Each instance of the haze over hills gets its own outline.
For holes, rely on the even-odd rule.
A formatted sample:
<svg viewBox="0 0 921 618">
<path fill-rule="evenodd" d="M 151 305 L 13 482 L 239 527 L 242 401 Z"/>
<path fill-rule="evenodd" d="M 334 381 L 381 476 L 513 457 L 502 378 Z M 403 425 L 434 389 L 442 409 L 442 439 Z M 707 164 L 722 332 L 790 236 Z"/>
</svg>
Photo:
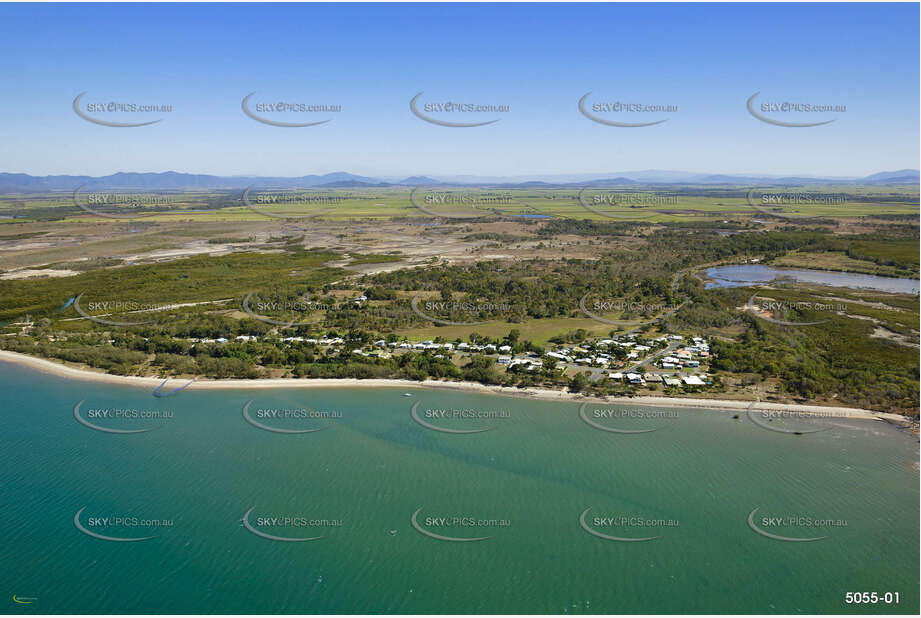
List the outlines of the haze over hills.
<svg viewBox="0 0 921 618">
<path fill-rule="evenodd" d="M 296 177 L 228 176 L 183 173 L 171 171 L 158 173 L 122 172 L 100 177 L 63 175 L 47 176 L 33 176 L 22 173 L 0 173 L 0 193 L 42 193 L 74 190 L 81 187 L 85 190 L 135 190 L 168 191 L 191 190 L 241 190 L 251 186 L 267 188 L 290 189 L 313 187 L 322 188 L 417 186 L 445 184 L 527 188 L 533 187 L 694 184 L 744 185 L 761 184 L 779 185 L 838 184 L 891 185 L 919 183 L 921 176 L 915 168 L 875 173 L 864 177 L 823 177 L 795 176 L 783 177 L 750 175 L 698 174 L 686 172 L 655 170 L 601 174 L 536 175 L 529 177 L 447 176 L 435 178 L 427 176 L 413 176 L 402 178 L 373 178 L 340 171 L 319 175 L 313 174 Z"/>
</svg>

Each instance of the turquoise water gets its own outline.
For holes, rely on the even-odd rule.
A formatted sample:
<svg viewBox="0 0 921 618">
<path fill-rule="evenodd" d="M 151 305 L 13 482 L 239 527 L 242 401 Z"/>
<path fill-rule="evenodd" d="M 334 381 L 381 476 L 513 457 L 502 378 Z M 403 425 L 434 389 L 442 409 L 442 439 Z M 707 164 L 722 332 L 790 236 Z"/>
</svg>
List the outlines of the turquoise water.
<svg viewBox="0 0 921 618">
<path fill-rule="evenodd" d="M 201 391 L 193 386 L 168 398 L 153 398 L 149 390 L 62 379 L 0 362 L 3 391 L 2 512 L 6 528 L 0 554 L 8 613 L 676 613 L 680 612 L 837 613 L 918 613 L 919 541 L 918 444 L 914 438 L 876 421 L 775 419 L 776 428 L 824 431 L 801 435 L 770 431 L 728 412 L 677 410 L 656 418 L 639 418 L 640 407 L 587 406 L 586 414 L 604 427 L 654 431 L 629 436 L 595 429 L 580 418 L 579 405 L 464 393 L 401 389 Z M 91 418 L 92 411 L 109 408 L 153 410 L 172 415 L 153 420 Z M 900 592 L 900 604 L 845 605 L 845 592 Z M 281 420 L 258 415 L 262 409 L 326 412 L 327 418 Z M 839 524 L 770 526 L 761 517 L 810 516 Z M 757 507 L 756 524 L 774 535 L 827 538 L 813 542 L 784 542 L 756 534 L 746 520 Z M 162 526 L 100 525 L 98 518 L 162 519 Z M 495 418 L 441 419 L 429 410 L 463 410 L 490 414 Z M 578 518 L 588 507 L 587 524 L 592 530 L 622 538 L 661 537 L 643 542 L 611 541 L 586 532 Z M 252 508 L 249 523 L 259 532 L 287 538 L 324 537 L 308 542 L 273 541 L 248 531 L 240 520 Z M 244 421 L 242 408 L 250 399 L 249 417 L 265 426 L 289 430 L 322 429 L 311 433 L 281 435 Z M 80 417 L 104 428 L 155 430 L 117 435 L 91 429 L 73 418 L 78 400 Z M 73 518 L 82 509 L 79 524 L 94 533 L 121 538 L 155 537 L 137 542 L 104 541 L 82 533 Z M 485 432 L 456 435 L 432 430 L 413 420 L 409 410 L 418 401 L 418 418 L 435 427 Z M 471 542 L 440 541 L 414 529 L 410 519 L 415 511 L 423 531 L 454 538 L 490 538 Z M 272 526 L 275 517 L 303 518 L 312 525 Z M 614 526 L 594 517 L 641 518 Z M 440 526 L 439 517 L 467 517 L 471 521 Z M 624 414 L 614 419 L 592 416 L 598 408 Z"/>
</svg>

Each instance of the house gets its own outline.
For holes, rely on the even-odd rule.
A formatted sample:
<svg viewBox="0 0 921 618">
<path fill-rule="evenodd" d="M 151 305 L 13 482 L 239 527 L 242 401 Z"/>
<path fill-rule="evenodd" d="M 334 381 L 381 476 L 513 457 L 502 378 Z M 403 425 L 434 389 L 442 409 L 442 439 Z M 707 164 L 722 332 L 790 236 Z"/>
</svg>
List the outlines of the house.
<svg viewBox="0 0 921 618">
<path fill-rule="evenodd" d="M 502 353 L 507 353 L 511 351 L 511 346 L 507 345 L 501 345 L 503 346 L 499 346 L 498 351 Z"/>
<path fill-rule="evenodd" d="M 493 353 L 497 350 L 496 346 L 493 344 L 488 344 L 484 347 L 485 351 Z"/>
<path fill-rule="evenodd" d="M 614 373 L 609 373 L 608 377 L 611 379 L 618 380 L 623 380 L 624 376 L 624 374 L 620 372 L 616 372 Z"/>
<path fill-rule="evenodd" d="M 497 360 L 497 363 L 501 365 L 510 365 L 510 364 L 512 360 L 511 356 L 499 356 Z"/>
<path fill-rule="evenodd" d="M 645 384 L 645 382 L 642 375 L 635 373 L 627 373 L 626 377 L 630 384 L 641 385 Z"/>
<path fill-rule="evenodd" d="M 689 360 L 684 363 L 686 367 L 695 368 L 699 367 L 700 363 L 699 361 L 695 360 Z"/>
<path fill-rule="evenodd" d="M 680 386 L 682 381 L 678 378 L 673 376 L 664 376 L 663 379 L 665 386 Z"/>
<path fill-rule="evenodd" d="M 662 383 L 663 381 L 662 377 L 658 374 L 650 373 L 645 373 L 644 378 L 647 382 L 654 383 Z"/>
<path fill-rule="evenodd" d="M 377 347 L 385 347 L 386 345 L 386 341 L 384 340 L 379 340 L 374 343 L 374 345 Z"/>
<path fill-rule="evenodd" d="M 543 362 L 540 360 L 536 360 L 529 358 L 514 358 L 509 364 L 509 368 L 518 365 L 527 365 L 526 369 L 529 371 L 534 371 L 534 370 L 543 366 Z"/>
<path fill-rule="evenodd" d="M 467 342 L 462 342 L 458 344 L 457 348 L 460 350 L 467 350 L 471 347 L 470 346 Z"/>
<path fill-rule="evenodd" d="M 695 375 L 685 376 L 682 379 L 686 385 L 692 386 L 700 385 L 704 385 L 704 383 L 699 377 Z"/>
</svg>

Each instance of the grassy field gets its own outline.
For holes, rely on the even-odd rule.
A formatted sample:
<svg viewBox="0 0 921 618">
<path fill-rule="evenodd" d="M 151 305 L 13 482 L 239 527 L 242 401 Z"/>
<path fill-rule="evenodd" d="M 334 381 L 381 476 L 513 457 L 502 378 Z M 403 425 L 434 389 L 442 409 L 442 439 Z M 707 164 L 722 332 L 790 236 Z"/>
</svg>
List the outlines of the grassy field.
<svg viewBox="0 0 921 618">
<path fill-rule="evenodd" d="M 772 217 L 752 207 L 749 200 L 750 187 L 732 186 L 628 186 L 612 188 L 586 188 L 580 199 L 581 188 L 512 189 L 467 187 L 419 188 L 414 198 L 421 208 L 414 205 L 410 187 L 393 187 L 342 189 L 323 189 L 273 193 L 254 191 L 249 195 L 250 208 L 243 201 L 242 192 L 200 192 L 156 194 L 167 203 L 91 207 L 94 211 L 121 216 L 134 216 L 133 221 L 165 222 L 171 221 L 222 222 L 256 221 L 274 218 L 308 221 L 312 217 L 327 221 L 390 219 L 438 215 L 452 215 L 457 217 L 500 216 L 511 218 L 543 216 L 597 220 L 616 219 L 635 219 L 652 222 Z M 783 204 L 764 208 L 790 220 L 835 217 L 861 217 L 873 215 L 918 215 L 918 186 L 891 187 L 846 186 L 757 187 L 758 194 L 843 195 L 843 203 Z M 9 195 L 0 197 L 0 217 L 17 217 L 3 222 L 53 218 L 104 219 L 79 208 L 70 193 L 43 195 Z M 86 206 L 86 198 L 77 198 Z"/>
</svg>

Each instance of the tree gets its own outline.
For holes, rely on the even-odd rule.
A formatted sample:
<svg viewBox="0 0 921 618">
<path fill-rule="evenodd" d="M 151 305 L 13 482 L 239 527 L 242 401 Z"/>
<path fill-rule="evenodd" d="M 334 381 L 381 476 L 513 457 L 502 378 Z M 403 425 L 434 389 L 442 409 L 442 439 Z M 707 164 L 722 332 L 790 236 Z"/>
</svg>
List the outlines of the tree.
<svg viewBox="0 0 921 618">
<path fill-rule="evenodd" d="M 582 392 L 588 385 L 588 381 L 586 377 L 583 373 L 578 373 L 570 380 L 569 387 L 572 392 Z"/>
</svg>

